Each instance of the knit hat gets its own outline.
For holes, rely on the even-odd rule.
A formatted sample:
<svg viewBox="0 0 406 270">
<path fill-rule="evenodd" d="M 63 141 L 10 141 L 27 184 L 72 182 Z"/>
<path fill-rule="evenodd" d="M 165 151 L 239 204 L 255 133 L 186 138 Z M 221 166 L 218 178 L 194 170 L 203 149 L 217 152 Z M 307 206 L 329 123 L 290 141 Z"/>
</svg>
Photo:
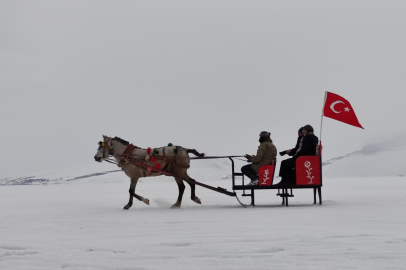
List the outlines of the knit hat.
<svg viewBox="0 0 406 270">
<path fill-rule="evenodd" d="M 310 125 L 306 125 L 302 128 L 304 129 L 308 132 L 314 132 L 314 130 L 312 126 Z"/>
<path fill-rule="evenodd" d="M 261 137 L 266 138 L 270 138 L 271 133 L 266 131 L 262 131 L 259 135 Z"/>
<path fill-rule="evenodd" d="M 262 131 L 259 136 L 260 136 L 259 141 L 260 143 L 264 142 L 271 139 L 270 138 L 271 133 L 266 131 Z"/>
</svg>

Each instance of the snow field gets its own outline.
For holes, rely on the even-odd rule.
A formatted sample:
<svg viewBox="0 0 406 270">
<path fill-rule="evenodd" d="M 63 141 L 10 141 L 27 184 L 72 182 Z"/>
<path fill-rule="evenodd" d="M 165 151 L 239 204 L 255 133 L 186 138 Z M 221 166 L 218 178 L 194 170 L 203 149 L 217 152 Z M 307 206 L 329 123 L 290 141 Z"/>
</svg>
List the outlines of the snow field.
<svg viewBox="0 0 406 270">
<path fill-rule="evenodd" d="M 178 194 L 176 182 L 168 177 L 142 179 L 137 186 L 136 193 L 151 200 L 150 206 L 136 200 L 131 210 L 121 210 L 128 200 L 129 181 L 123 173 L 114 173 L 82 180 L 53 185 L 5 186 L 0 187 L 0 207 L 1 211 L 0 236 L 0 269 L 274 269 L 404 269 L 406 245 L 406 236 L 404 232 L 406 221 L 404 189 L 406 185 L 403 177 L 324 179 L 323 196 L 323 205 L 313 205 L 313 190 L 296 190 L 288 208 L 282 205 L 275 191 L 257 191 L 256 196 L 257 207 L 243 209 L 234 198 L 197 187 L 197 195 L 202 201 L 202 206 L 190 201 L 190 188 L 186 187 L 182 209 L 170 209 Z M 230 179 L 204 181 L 205 183 L 230 189 L 232 183 Z"/>
</svg>

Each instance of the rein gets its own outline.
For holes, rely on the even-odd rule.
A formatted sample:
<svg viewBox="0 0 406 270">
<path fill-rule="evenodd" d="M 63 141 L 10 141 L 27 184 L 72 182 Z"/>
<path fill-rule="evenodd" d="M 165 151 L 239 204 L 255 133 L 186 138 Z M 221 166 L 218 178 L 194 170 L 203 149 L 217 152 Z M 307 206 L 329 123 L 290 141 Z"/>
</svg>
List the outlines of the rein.
<svg viewBox="0 0 406 270">
<path fill-rule="evenodd" d="M 105 159 L 105 161 L 110 163 L 113 164 L 118 165 L 120 167 L 125 164 L 131 163 L 132 164 L 146 168 L 151 168 L 151 170 L 159 172 L 168 176 L 171 176 L 171 174 L 167 172 L 160 170 L 156 168 L 154 168 L 144 164 L 129 160 L 127 163 L 123 163 L 119 162 L 119 163 L 111 159 Z"/>
<path fill-rule="evenodd" d="M 226 158 L 230 158 L 243 157 L 245 156 L 206 156 L 208 157 L 204 156 L 206 157 L 195 157 L 189 158 L 194 160 L 203 159 L 213 159 Z"/>
<path fill-rule="evenodd" d="M 119 167 L 121 167 L 126 164 L 133 164 L 137 166 L 145 168 L 150 172 L 152 171 L 164 174 L 164 175 L 171 176 L 171 174 L 165 171 L 159 169 L 155 167 L 149 166 L 145 164 L 135 161 L 131 158 L 132 154 L 131 154 L 134 149 L 137 147 L 130 143 L 119 158 L 119 163 L 112 159 L 109 159 L 109 157 L 114 155 L 114 148 L 112 144 L 112 142 L 110 142 L 111 146 L 108 146 L 108 141 L 105 141 L 102 146 L 103 146 L 103 155 L 104 157 L 105 147 L 109 147 L 109 156 L 106 157 L 105 156 L 105 161 L 111 163 L 111 164 L 115 164 Z M 188 158 L 192 160 L 205 159 L 213 159 L 226 158 L 230 158 L 245 157 L 243 156 L 210 156 L 206 157 L 198 157 Z M 189 166 L 177 163 L 177 165 L 182 166 L 180 167 L 188 168 Z M 163 150 L 163 155 L 164 155 L 163 159 L 165 160 L 166 158 L 165 153 Z M 179 157 L 174 156 L 175 160 Z"/>
</svg>

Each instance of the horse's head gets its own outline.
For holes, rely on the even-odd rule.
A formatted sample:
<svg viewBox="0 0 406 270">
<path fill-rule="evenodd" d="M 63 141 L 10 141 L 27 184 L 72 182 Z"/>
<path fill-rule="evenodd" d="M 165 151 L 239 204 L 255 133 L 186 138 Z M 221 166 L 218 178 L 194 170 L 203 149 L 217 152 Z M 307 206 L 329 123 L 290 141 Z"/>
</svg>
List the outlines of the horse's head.
<svg viewBox="0 0 406 270">
<path fill-rule="evenodd" d="M 103 135 L 103 141 L 100 141 L 98 150 L 95 156 L 94 157 L 95 161 L 100 162 L 101 162 L 108 158 L 109 154 L 110 156 L 112 152 L 112 140 L 110 137 Z"/>
</svg>

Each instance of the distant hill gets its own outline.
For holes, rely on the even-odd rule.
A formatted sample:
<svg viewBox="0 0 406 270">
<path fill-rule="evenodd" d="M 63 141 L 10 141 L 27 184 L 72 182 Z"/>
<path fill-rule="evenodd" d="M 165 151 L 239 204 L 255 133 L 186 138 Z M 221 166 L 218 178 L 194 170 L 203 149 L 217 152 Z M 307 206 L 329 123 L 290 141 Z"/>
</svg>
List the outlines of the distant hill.
<svg viewBox="0 0 406 270">
<path fill-rule="evenodd" d="M 386 141 L 367 145 L 361 149 L 345 155 L 323 161 L 323 178 L 358 177 L 369 177 L 392 176 L 404 177 L 406 174 L 406 144 L 404 138 L 397 138 Z M 36 173 L 0 179 L 0 185 L 37 185 L 67 183 L 73 181 L 114 181 L 118 178 L 122 179 L 126 179 L 125 175 L 113 165 L 104 163 L 100 164 L 95 162 L 80 168 L 67 168 L 63 170 Z M 227 159 L 216 159 L 212 160 L 192 160 L 189 175 L 199 181 L 213 180 L 216 179 L 227 181 L 231 178 L 231 162 Z M 243 160 L 235 159 L 235 171 L 239 171 L 241 166 L 247 164 Z M 172 181 L 172 179 L 167 177 L 162 176 L 162 179 Z M 279 165 L 275 172 L 278 176 L 279 169 Z M 275 182 L 279 182 L 278 178 Z"/>
<path fill-rule="evenodd" d="M 370 144 L 365 146 L 360 150 L 350 153 L 346 155 L 327 160 L 323 162 L 323 173 L 324 177 L 365 177 L 388 176 L 398 176 L 402 177 L 406 175 L 406 140 L 402 138 L 392 138 L 392 139 L 378 143 Z"/>
</svg>

